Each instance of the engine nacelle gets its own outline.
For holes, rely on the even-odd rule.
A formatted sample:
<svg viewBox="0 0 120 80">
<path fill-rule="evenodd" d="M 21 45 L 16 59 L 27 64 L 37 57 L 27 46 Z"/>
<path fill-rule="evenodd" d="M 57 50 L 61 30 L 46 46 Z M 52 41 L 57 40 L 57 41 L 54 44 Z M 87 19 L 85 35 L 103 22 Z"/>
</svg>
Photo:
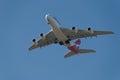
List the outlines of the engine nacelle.
<svg viewBox="0 0 120 80">
<path fill-rule="evenodd" d="M 78 31 L 74 25 L 72 28 L 73 31 L 78 32 Z"/>
<path fill-rule="evenodd" d="M 46 38 L 45 34 L 41 33 L 40 35 L 43 40 Z"/>
<path fill-rule="evenodd" d="M 89 27 L 88 30 L 90 33 L 94 33 L 92 29 Z"/>
<path fill-rule="evenodd" d="M 76 29 L 74 25 L 72 28 L 72 30 L 75 30 Z"/>
<path fill-rule="evenodd" d="M 32 40 L 35 45 L 37 45 L 39 43 L 35 40 L 37 39 L 34 39 Z"/>
</svg>

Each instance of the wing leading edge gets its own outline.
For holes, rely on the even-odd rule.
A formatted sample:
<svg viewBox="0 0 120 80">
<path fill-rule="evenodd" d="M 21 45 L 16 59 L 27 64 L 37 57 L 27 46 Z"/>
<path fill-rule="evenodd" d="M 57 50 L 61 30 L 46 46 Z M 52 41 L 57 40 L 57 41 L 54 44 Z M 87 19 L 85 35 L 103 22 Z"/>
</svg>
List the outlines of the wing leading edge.
<svg viewBox="0 0 120 80">
<path fill-rule="evenodd" d="M 42 39 L 42 38 L 35 43 L 30 47 L 29 48 L 30 51 L 36 48 L 40 47 L 40 48 L 51 44 L 54 43 L 56 38 L 53 32 L 54 31 L 50 31 L 47 35 L 46 33 L 45 39 Z"/>
<path fill-rule="evenodd" d="M 64 34 L 66 36 L 72 40 L 75 39 L 79 38 L 83 38 L 95 36 L 100 35 L 113 34 L 115 34 L 111 31 L 93 31 L 93 33 L 89 32 L 91 31 L 83 30 L 77 30 L 77 32 L 74 31 L 70 29 L 66 28 L 60 28 L 61 30 Z M 45 35 L 45 39 L 42 39 L 42 38 L 35 43 L 37 44 L 34 44 L 31 46 L 29 48 L 30 51 L 36 48 L 41 47 L 39 48 L 55 43 L 55 42 L 59 42 L 60 41 L 56 41 L 56 37 L 53 32 L 54 31 L 50 31 L 49 33 Z"/>
<path fill-rule="evenodd" d="M 75 39 L 79 38 L 83 38 L 95 36 L 100 35 L 113 34 L 115 34 L 111 31 L 98 31 L 94 30 L 91 32 L 87 30 L 77 30 L 77 32 L 73 30 L 65 28 L 61 28 L 62 32 L 72 40 Z"/>
</svg>

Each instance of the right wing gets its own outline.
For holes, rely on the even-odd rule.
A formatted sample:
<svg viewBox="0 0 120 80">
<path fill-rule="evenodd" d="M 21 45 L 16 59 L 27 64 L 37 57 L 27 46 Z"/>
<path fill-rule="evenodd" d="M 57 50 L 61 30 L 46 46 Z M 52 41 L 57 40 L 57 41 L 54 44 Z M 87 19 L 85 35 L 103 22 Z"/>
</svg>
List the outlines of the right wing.
<svg viewBox="0 0 120 80">
<path fill-rule="evenodd" d="M 98 31 L 92 30 L 94 31 L 90 30 L 92 31 L 84 30 L 77 30 L 77 32 L 73 30 L 66 28 L 61 28 L 61 30 L 66 36 L 72 40 L 75 39 L 79 38 L 83 38 L 95 36 L 100 35 L 111 34 L 115 34 L 111 31 Z"/>
<path fill-rule="evenodd" d="M 36 43 L 29 47 L 29 50 L 32 50 L 39 47 L 43 47 L 51 44 L 54 43 L 56 38 L 53 32 L 54 31 L 50 31 L 47 35 L 46 33 L 45 39 L 42 39 L 42 38 L 36 42 Z"/>
<path fill-rule="evenodd" d="M 86 53 L 97 52 L 95 50 L 85 49 L 79 49 L 79 53 L 70 52 L 65 55 L 64 58 L 67 58 L 74 55 Z"/>
</svg>

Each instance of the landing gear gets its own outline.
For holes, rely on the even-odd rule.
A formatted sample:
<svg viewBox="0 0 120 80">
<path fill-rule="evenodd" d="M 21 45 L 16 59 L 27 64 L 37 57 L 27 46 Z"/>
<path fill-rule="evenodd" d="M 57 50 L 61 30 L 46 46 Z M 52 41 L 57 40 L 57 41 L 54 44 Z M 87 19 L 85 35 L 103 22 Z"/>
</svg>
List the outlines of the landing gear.
<svg viewBox="0 0 120 80">
<path fill-rule="evenodd" d="M 69 39 L 65 41 L 66 44 L 70 44 L 70 39 Z"/>
<path fill-rule="evenodd" d="M 59 42 L 55 41 L 53 42 L 56 44 Z"/>
<path fill-rule="evenodd" d="M 71 39 L 69 39 L 65 41 L 65 44 L 70 44 Z M 62 41 L 59 42 L 60 45 L 64 45 L 64 42 Z"/>
<path fill-rule="evenodd" d="M 68 35 L 68 40 L 65 41 L 66 44 L 70 44 L 71 39 L 70 38 Z"/>
<path fill-rule="evenodd" d="M 54 40 L 55 45 L 56 44 L 58 43 L 57 38 Z"/>
<path fill-rule="evenodd" d="M 59 43 L 60 45 L 64 45 L 64 44 L 61 40 Z"/>
</svg>

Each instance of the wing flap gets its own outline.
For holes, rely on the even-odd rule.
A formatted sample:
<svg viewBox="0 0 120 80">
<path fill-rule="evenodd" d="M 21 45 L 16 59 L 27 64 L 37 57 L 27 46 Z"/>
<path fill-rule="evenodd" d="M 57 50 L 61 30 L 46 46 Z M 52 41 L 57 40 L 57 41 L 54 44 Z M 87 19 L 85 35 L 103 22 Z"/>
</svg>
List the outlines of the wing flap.
<svg viewBox="0 0 120 80">
<path fill-rule="evenodd" d="M 79 53 L 69 52 L 63 57 L 66 58 L 70 57 L 74 55 L 86 53 L 88 53 L 97 52 L 95 50 L 85 49 L 79 49 Z"/>
</svg>

